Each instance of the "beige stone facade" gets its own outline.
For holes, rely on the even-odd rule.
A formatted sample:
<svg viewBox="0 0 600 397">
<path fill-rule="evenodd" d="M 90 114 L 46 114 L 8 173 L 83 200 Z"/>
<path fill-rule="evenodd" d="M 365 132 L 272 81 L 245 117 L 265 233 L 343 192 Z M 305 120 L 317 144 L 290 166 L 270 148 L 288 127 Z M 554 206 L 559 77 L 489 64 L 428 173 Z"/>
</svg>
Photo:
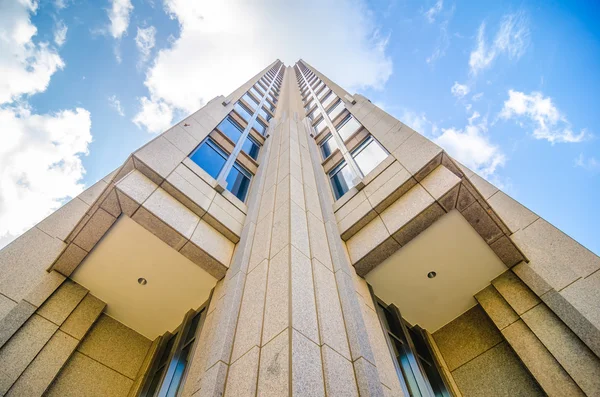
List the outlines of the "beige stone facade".
<svg viewBox="0 0 600 397">
<path fill-rule="evenodd" d="M 0 395 L 17 396 L 288 396 L 600 396 L 600 258 L 461 164 L 434 143 L 357 94 L 350 94 L 304 61 L 288 67 L 277 60 L 227 97 L 218 97 L 132 154 L 121 166 L 0 251 Z M 214 174 L 210 156 L 197 151 L 210 141 L 224 165 Z M 225 128 L 224 119 L 239 127 L 239 141 Z M 232 170 L 249 176 L 248 183 L 230 177 Z"/>
</svg>

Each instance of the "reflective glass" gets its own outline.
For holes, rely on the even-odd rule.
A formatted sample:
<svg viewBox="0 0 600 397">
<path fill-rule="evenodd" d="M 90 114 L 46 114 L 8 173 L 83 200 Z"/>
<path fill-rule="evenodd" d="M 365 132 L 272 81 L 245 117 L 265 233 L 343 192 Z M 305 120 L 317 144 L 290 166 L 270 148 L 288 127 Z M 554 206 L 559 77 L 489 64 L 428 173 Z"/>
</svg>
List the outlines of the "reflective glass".
<svg viewBox="0 0 600 397">
<path fill-rule="evenodd" d="M 248 137 L 247 138 L 242 146 L 242 150 L 255 160 L 257 161 L 260 148 L 260 147 L 252 138 Z"/>
<path fill-rule="evenodd" d="M 243 132 L 243 128 L 232 118 L 228 116 L 221 122 L 217 128 L 225 135 L 230 138 L 233 143 L 237 143 Z"/>
<path fill-rule="evenodd" d="M 336 128 L 343 141 L 345 141 L 361 127 L 361 125 L 355 118 L 350 115 L 347 116 Z"/>
<path fill-rule="evenodd" d="M 190 159 L 200 166 L 203 169 L 216 180 L 219 173 L 222 169 L 228 156 L 225 152 L 221 149 L 209 138 L 202 143 L 190 156 Z"/>
<path fill-rule="evenodd" d="M 329 116 L 332 121 L 336 119 L 335 118 L 341 114 L 341 113 L 345 108 L 341 100 L 333 108 L 328 111 Z"/>
<path fill-rule="evenodd" d="M 329 135 L 320 145 L 322 157 L 325 159 L 331 155 L 331 153 L 337 149 L 337 145 L 336 144 L 335 139 L 333 139 L 332 135 Z"/>
<path fill-rule="evenodd" d="M 273 116 L 270 115 L 265 109 L 261 107 L 259 110 L 259 114 L 267 121 L 271 121 L 270 120 Z"/>
<path fill-rule="evenodd" d="M 264 95 L 264 94 L 260 92 L 253 86 L 254 87 L 251 87 L 250 91 L 254 96 L 260 100 Z"/>
<path fill-rule="evenodd" d="M 250 111 L 244 106 L 238 102 L 234 105 L 234 109 L 244 120 L 248 121 L 251 119 L 252 115 Z"/>
<path fill-rule="evenodd" d="M 367 175 L 387 157 L 387 153 L 376 140 L 371 137 L 364 141 L 352 154 L 363 175 Z"/>
<path fill-rule="evenodd" d="M 256 118 L 252 126 L 254 129 L 262 135 L 265 135 L 267 128 L 264 124 L 257 119 Z"/>
<path fill-rule="evenodd" d="M 257 110 L 256 109 L 258 105 L 258 102 L 252 97 L 247 93 L 242 97 L 248 105 L 252 107 L 253 110 Z"/>
<path fill-rule="evenodd" d="M 235 163 L 226 179 L 227 183 L 227 189 L 243 202 L 245 201 L 249 189 L 251 178 L 250 173 L 242 168 L 238 163 Z"/>
<path fill-rule="evenodd" d="M 332 186 L 334 194 L 336 200 L 343 196 L 349 189 L 353 187 L 352 181 L 353 177 L 352 173 L 346 163 L 342 162 L 341 164 L 337 166 L 334 170 L 330 172 L 330 179 Z"/>
<path fill-rule="evenodd" d="M 337 98 L 337 96 L 332 92 L 329 96 L 322 101 L 322 105 L 324 109 L 327 109 Z"/>
</svg>

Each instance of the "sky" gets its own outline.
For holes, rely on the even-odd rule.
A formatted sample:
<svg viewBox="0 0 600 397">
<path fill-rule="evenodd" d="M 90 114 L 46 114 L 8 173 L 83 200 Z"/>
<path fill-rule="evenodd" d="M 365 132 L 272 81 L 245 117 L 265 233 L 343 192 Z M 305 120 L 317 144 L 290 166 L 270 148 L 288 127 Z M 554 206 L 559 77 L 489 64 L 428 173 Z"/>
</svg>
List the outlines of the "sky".
<svg viewBox="0 0 600 397">
<path fill-rule="evenodd" d="M 101 0 L 0 0 L 0 248 L 124 162 L 130 153 L 218 95 L 227 95 L 277 58 L 289 65 L 304 59 L 351 93 L 359 93 L 443 147 L 446 151 L 597 254 L 600 250 L 598 227 L 600 223 L 600 55 L 600 4 L 594 1 L 424 1 L 376 0 L 289 1 Z"/>
</svg>

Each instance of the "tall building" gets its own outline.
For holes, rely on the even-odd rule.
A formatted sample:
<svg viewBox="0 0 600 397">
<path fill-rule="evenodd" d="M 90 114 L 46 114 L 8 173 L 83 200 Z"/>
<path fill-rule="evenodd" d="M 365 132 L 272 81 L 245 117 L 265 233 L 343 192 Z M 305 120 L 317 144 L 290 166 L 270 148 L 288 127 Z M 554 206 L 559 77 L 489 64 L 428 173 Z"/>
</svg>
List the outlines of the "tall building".
<svg viewBox="0 0 600 397">
<path fill-rule="evenodd" d="M 600 396 L 600 258 L 449 156 L 441 148 L 357 94 L 351 95 L 303 60 L 290 67 L 277 60 L 225 98 L 221 95 L 132 154 L 121 166 L 0 251 L 0 395 L 15 396 L 440 396 Z"/>
</svg>

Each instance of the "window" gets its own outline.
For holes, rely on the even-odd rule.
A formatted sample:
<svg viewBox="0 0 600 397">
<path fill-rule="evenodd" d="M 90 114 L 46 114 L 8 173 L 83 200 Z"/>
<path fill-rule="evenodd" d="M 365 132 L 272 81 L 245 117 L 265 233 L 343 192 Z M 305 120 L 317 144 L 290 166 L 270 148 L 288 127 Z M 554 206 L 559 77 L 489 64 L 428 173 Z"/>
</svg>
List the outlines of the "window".
<svg viewBox="0 0 600 397">
<path fill-rule="evenodd" d="M 242 134 L 244 129 L 231 117 L 229 116 L 221 122 L 217 128 L 220 131 L 229 138 L 234 144 L 238 141 Z"/>
<path fill-rule="evenodd" d="M 245 101 L 245 102 L 255 110 L 258 105 L 258 102 L 252 97 L 247 93 L 242 97 Z"/>
<path fill-rule="evenodd" d="M 252 138 L 248 136 L 244 143 L 242 147 L 242 150 L 255 160 L 257 160 L 260 149 L 260 147 L 258 143 Z"/>
<path fill-rule="evenodd" d="M 211 176 L 216 180 L 225 163 L 228 156 L 212 139 L 208 138 L 190 155 L 191 160 L 193 161 L 201 167 Z"/>
<path fill-rule="evenodd" d="M 308 118 L 312 121 L 313 121 L 321 115 L 321 112 L 317 109 L 319 108 L 315 108 L 312 112 L 307 115 Z"/>
<path fill-rule="evenodd" d="M 181 386 L 185 377 L 189 359 L 193 350 L 195 342 L 204 322 L 205 313 L 207 305 L 205 304 L 197 311 L 190 311 L 185 317 L 183 322 L 173 334 L 169 335 L 166 343 L 161 344 L 157 353 L 158 359 L 150 370 L 150 375 L 147 380 L 142 389 L 141 395 L 146 396 L 154 396 L 158 395 L 162 396 L 171 397 L 177 396 L 181 391 Z"/>
<path fill-rule="evenodd" d="M 335 140 L 331 134 L 329 134 L 322 142 L 320 145 L 321 152 L 323 159 L 325 159 L 331 155 L 331 153 L 337 149 L 337 146 Z"/>
<path fill-rule="evenodd" d="M 369 136 L 352 152 L 352 156 L 363 174 L 364 175 L 368 174 L 387 157 L 387 152 L 383 148 L 376 140 Z"/>
<path fill-rule="evenodd" d="M 332 121 L 334 121 L 336 117 L 340 115 L 341 113 L 345 108 L 343 104 L 340 99 L 337 103 L 333 108 L 328 111 L 329 116 Z"/>
<path fill-rule="evenodd" d="M 329 174 L 330 179 L 334 195 L 336 200 L 343 196 L 349 189 L 353 187 L 353 182 L 352 184 L 353 176 L 352 171 L 351 171 L 344 160 L 339 165 L 334 168 Z"/>
<path fill-rule="evenodd" d="M 251 178 L 251 174 L 243 168 L 240 164 L 236 162 L 230 172 L 226 179 L 227 183 L 227 189 L 243 202 L 245 201 L 249 189 Z"/>
<path fill-rule="evenodd" d="M 332 91 L 331 94 L 326 97 L 322 102 L 322 105 L 324 109 L 327 109 L 330 104 L 334 102 L 333 101 L 337 99 L 337 97 Z"/>
<path fill-rule="evenodd" d="M 344 142 L 358 130 L 362 125 L 350 114 L 341 121 L 336 128 L 339 134 Z"/>
<path fill-rule="evenodd" d="M 261 99 L 264 95 L 264 93 L 259 92 L 254 85 L 252 88 L 251 86 L 250 92 L 257 98 Z"/>
<path fill-rule="evenodd" d="M 258 112 L 266 121 L 270 121 L 273 116 L 269 113 L 262 107 L 261 107 Z"/>
<path fill-rule="evenodd" d="M 259 93 L 261 97 L 265 95 L 264 94 L 265 90 L 262 88 L 260 84 L 256 84 L 256 85 L 252 87 L 258 92 L 259 92 Z"/>
<path fill-rule="evenodd" d="M 251 119 L 252 115 L 250 111 L 243 105 L 239 102 L 238 102 L 234 105 L 234 109 L 244 120 L 248 121 Z"/>
<path fill-rule="evenodd" d="M 254 129 L 262 135 L 265 135 L 267 128 L 262 122 L 257 119 L 256 118 L 252 126 Z"/>
<path fill-rule="evenodd" d="M 317 134 L 321 133 L 327 126 L 326 122 L 325 122 L 324 118 L 321 118 L 320 121 L 317 122 L 314 127 L 313 127 L 316 133 Z"/>
<path fill-rule="evenodd" d="M 332 91 L 328 89 L 324 89 L 322 92 L 317 95 L 319 101 L 323 102 L 329 95 L 333 95 L 334 97 L 333 91 Z"/>
</svg>

